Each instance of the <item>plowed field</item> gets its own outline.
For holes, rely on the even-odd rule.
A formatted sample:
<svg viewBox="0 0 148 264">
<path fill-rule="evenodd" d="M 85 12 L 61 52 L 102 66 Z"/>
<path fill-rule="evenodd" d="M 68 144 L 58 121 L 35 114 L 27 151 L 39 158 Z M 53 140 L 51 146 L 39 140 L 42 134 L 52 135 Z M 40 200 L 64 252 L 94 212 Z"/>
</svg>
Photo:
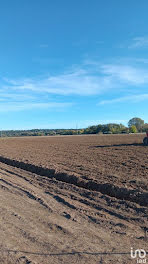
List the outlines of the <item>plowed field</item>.
<svg viewBox="0 0 148 264">
<path fill-rule="evenodd" d="M 16 138 L 0 138 L 0 145 L 0 244 L 1 248 L 0 263 L 55 263 L 92 263 L 136 263 L 137 259 L 131 259 L 130 252 L 132 246 L 135 250 L 141 248 L 148 252 L 148 231 L 148 147 L 142 146 L 143 135 L 112 135 L 68 136 Z"/>
</svg>

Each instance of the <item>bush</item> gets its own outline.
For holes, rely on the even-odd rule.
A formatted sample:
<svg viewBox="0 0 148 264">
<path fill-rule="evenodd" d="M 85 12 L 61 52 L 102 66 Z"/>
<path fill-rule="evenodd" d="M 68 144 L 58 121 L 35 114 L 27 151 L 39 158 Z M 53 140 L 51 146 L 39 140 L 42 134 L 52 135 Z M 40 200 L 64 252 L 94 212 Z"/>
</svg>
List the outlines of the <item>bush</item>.
<svg viewBox="0 0 148 264">
<path fill-rule="evenodd" d="M 137 129 L 135 125 L 132 125 L 129 130 L 131 134 L 132 133 L 137 133 Z"/>
</svg>

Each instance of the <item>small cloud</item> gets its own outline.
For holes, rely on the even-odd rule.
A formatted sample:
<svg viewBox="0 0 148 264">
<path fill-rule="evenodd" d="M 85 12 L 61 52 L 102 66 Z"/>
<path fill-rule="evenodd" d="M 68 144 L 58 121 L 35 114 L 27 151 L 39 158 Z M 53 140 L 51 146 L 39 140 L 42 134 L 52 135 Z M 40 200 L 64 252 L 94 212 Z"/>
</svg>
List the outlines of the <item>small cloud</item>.
<svg viewBox="0 0 148 264">
<path fill-rule="evenodd" d="M 13 102 L 15 103 L 11 102 L 6 104 L 1 104 L 0 105 L 0 112 L 12 112 L 20 111 L 38 109 L 52 109 L 57 110 L 65 108 L 70 107 L 74 104 L 70 103 L 59 103 L 55 102 L 47 103 L 36 103 L 18 102 L 19 103 Z"/>
<path fill-rule="evenodd" d="M 109 65 L 102 65 L 102 72 L 111 76 L 115 79 L 116 79 L 116 82 L 119 81 L 123 83 L 124 82 L 129 83 L 127 84 L 138 85 L 147 84 L 148 82 L 148 70 L 143 68 L 140 68 L 129 65 L 107 64 Z"/>
<path fill-rule="evenodd" d="M 148 48 L 148 37 L 137 37 L 132 40 L 132 44 L 128 46 L 129 49 L 140 48 Z"/>
<path fill-rule="evenodd" d="M 141 101 L 148 100 L 148 94 L 141 94 L 139 95 L 134 95 L 121 97 L 109 100 L 104 100 L 98 103 L 97 105 L 113 104 L 118 103 L 124 102 L 126 101 L 130 101 L 132 103 L 136 103 Z"/>
</svg>

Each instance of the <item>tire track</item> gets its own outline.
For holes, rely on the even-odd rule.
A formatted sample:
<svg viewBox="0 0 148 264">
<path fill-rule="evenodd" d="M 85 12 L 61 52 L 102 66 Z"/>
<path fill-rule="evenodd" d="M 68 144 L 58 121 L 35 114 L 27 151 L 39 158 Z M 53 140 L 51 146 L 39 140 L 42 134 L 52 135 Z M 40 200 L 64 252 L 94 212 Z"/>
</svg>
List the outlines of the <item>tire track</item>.
<svg viewBox="0 0 148 264">
<path fill-rule="evenodd" d="M 39 197 L 36 196 L 30 192 L 19 187 L 3 179 L 0 179 L 0 181 L 4 183 L 9 186 L 11 186 L 11 187 L 20 191 L 23 193 L 29 198 L 36 201 L 41 205 L 43 206 L 50 211 L 52 211 L 50 207 Z M 10 189 L 4 186 L 3 188 L 6 190 L 8 190 Z"/>
</svg>

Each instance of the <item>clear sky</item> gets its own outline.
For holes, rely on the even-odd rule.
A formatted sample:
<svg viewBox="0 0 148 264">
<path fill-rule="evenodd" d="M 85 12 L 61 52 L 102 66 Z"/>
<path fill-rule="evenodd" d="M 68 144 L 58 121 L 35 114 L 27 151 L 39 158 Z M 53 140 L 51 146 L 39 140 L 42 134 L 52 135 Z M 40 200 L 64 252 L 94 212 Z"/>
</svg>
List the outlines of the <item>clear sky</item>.
<svg viewBox="0 0 148 264">
<path fill-rule="evenodd" d="M 148 23 L 148 0 L 38 0 L 0 0 L 0 7 L 0 120 L 0 129 L 62 128 L 86 127 L 93 124 L 114 122 L 126 124 L 131 117 L 139 117 L 148 122 Z"/>
</svg>

